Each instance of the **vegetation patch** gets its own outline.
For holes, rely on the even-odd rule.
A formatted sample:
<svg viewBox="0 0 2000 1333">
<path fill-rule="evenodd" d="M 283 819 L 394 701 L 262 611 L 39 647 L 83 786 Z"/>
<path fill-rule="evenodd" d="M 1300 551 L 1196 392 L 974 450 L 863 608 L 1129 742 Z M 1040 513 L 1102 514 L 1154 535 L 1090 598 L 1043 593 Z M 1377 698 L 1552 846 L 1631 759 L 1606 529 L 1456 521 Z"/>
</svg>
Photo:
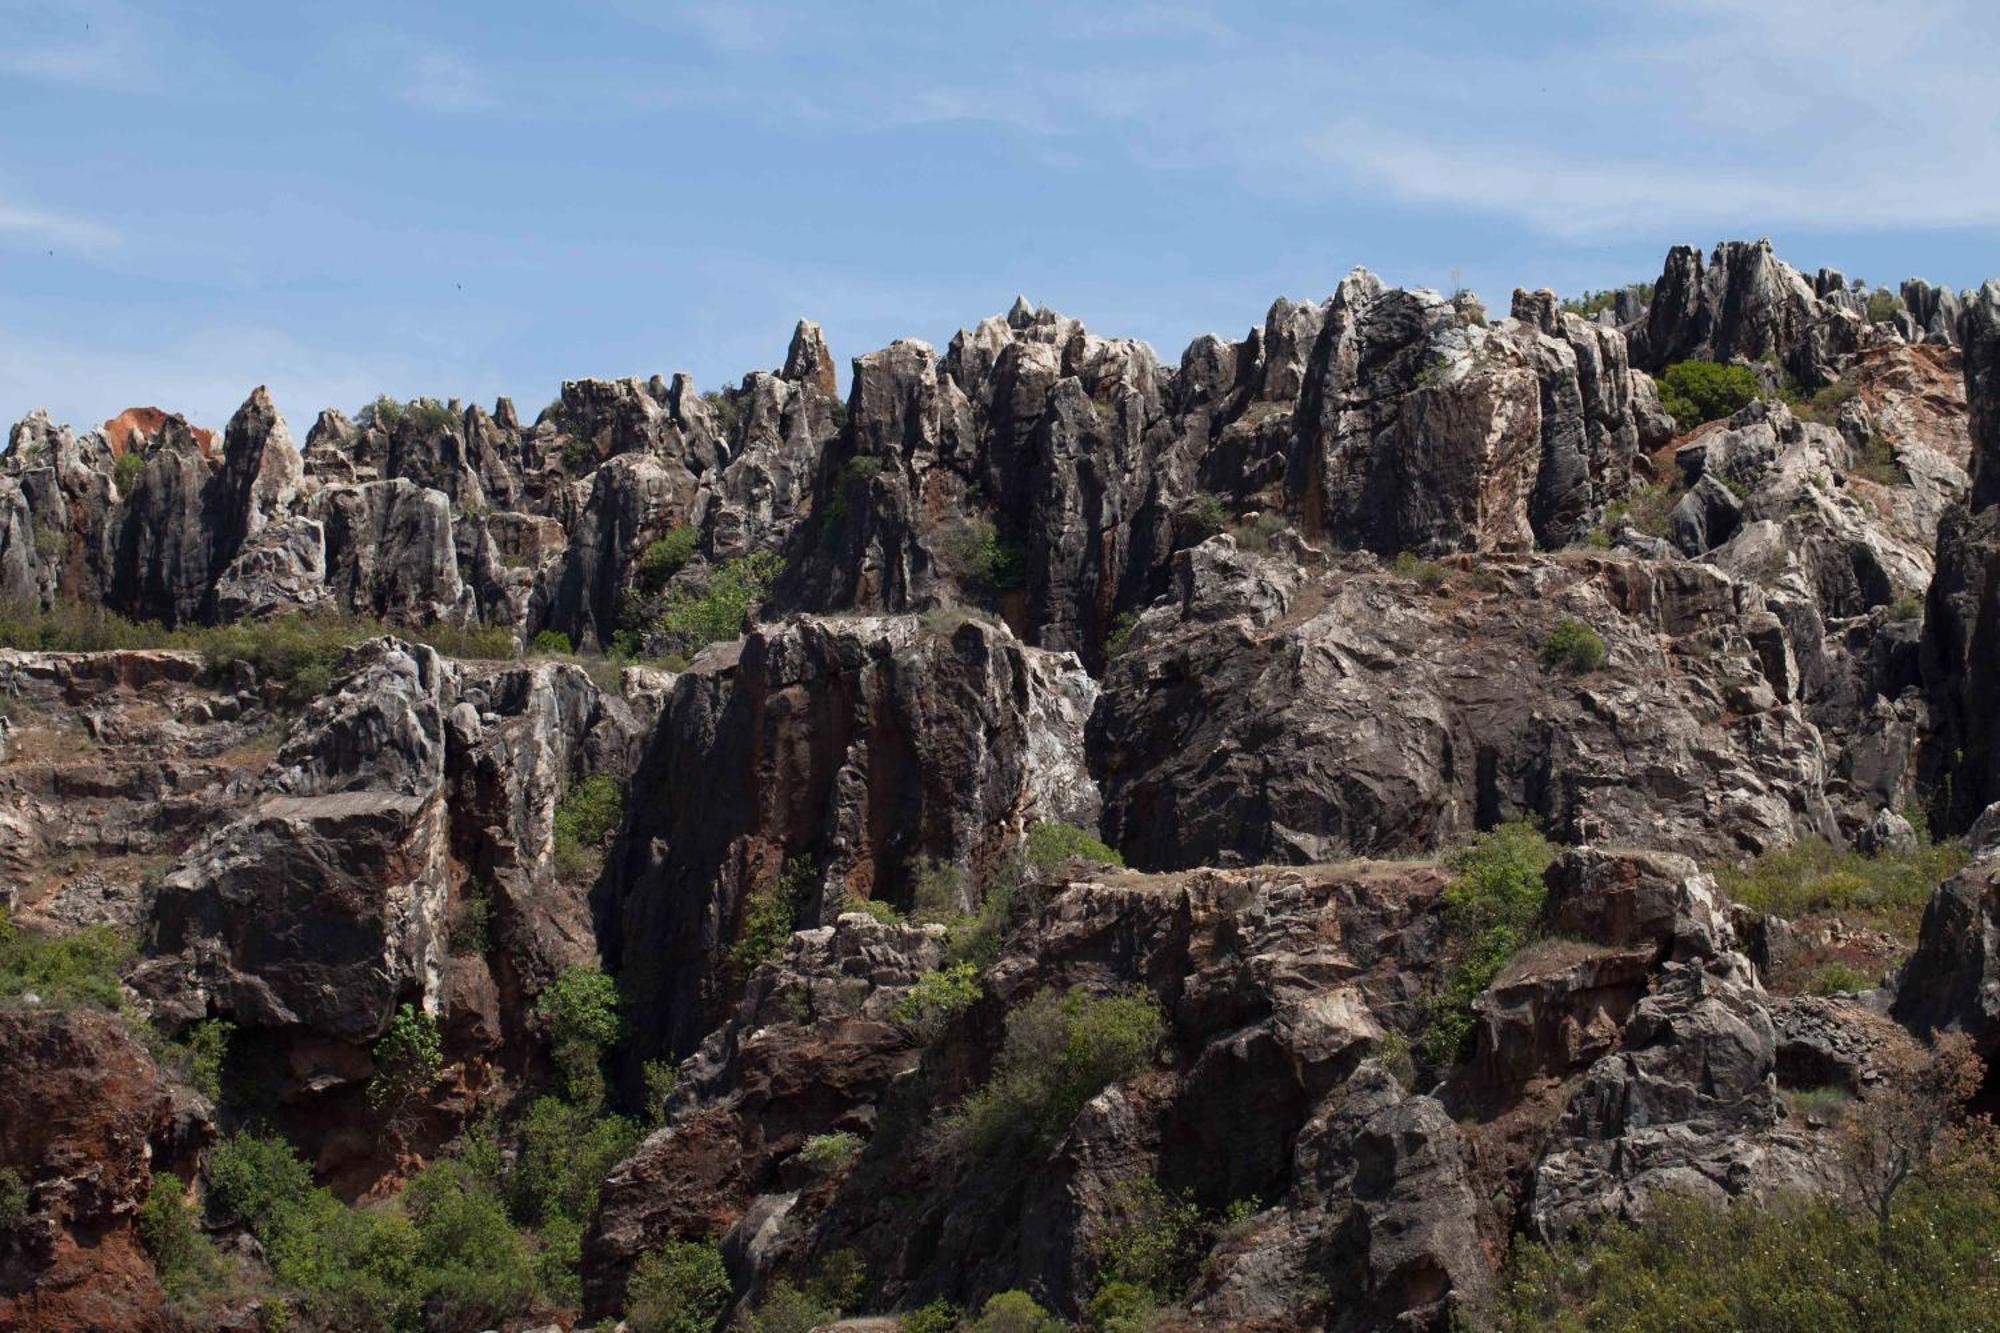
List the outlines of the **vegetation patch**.
<svg viewBox="0 0 2000 1333">
<path fill-rule="evenodd" d="M 1541 649 L 1539 660 L 1544 670 L 1559 671 L 1574 675 L 1588 674 L 1598 669 L 1604 662 L 1606 650 L 1603 640 L 1588 624 L 1576 619 L 1566 617 L 1559 620 Z"/>
<path fill-rule="evenodd" d="M 745 908 L 743 923 L 738 940 L 731 952 L 732 961 L 746 969 L 780 956 L 809 906 L 817 878 L 817 869 L 810 856 L 798 855 L 786 860 L 774 885 L 751 896 Z"/>
<path fill-rule="evenodd" d="M 54 1011 L 87 1006 L 117 1012 L 124 1008 L 120 980 L 122 971 L 133 955 L 133 942 L 110 926 L 93 926 L 59 935 L 43 934 L 14 926 L 6 909 L 0 906 L 0 1001 L 26 1002 L 31 997 L 38 1008 Z"/>
<path fill-rule="evenodd" d="M 1762 914 L 1792 919 L 1820 912 L 1871 920 L 1899 936 L 1913 940 L 1926 902 L 1935 886 L 1964 867 L 1969 858 L 1962 845 L 1954 841 L 1939 844 L 1921 843 L 1914 852 L 1900 853 L 1884 850 L 1872 855 L 1836 847 L 1821 837 L 1811 837 L 1789 848 L 1764 853 L 1744 867 L 1720 866 L 1714 869 L 1720 887 L 1735 901 Z"/>
<path fill-rule="evenodd" d="M 1547 894 L 1542 875 L 1555 857 L 1555 847 L 1531 824 L 1515 821 L 1481 835 L 1450 859 L 1458 878 L 1444 892 L 1443 970 L 1438 985 L 1422 1002 L 1424 1025 L 1415 1049 L 1432 1069 L 1457 1064 L 1466 1055 L 1473 1029 L 1472 1003 L 1515 953 L 1530 942 Z"/>
<path fill-rule="evenodd" d="M 966 1099 L 957 1119 L 969 1146 L 981 1156 L 1013 1151 L 1045 1151 L 1067 1128 L 1084 1105 L 1106 1087 L 1135 1075 L 1151 1062 L 1166 1030 L 1154 997 L 1141 990 L 1102 996 L 1074 988 L 1066 993 L 1042 991 L 1008 1016 L 1003 1046 L 988 1084 Z"/>
<path fill-rule="evenodd" d="M 1078 859 L 1116 866 L 1124 866 L 1122 855 L 1087 831 L 1074 825 L 1056 822 L 1039 822 L 1028 829 L 1025 855 L 1038 872 L 1047 874 L 1072 859 Z"/>
<path fill-rule="evenodd" d="M 1674 417 L 1680 433 L 1685 433 L 1704 423 L 1732 416 L 1759 396 L 1760 384 L 1755 371 L 1745 366 L 1696 360 L 1670 365 L 1658 381 L 1662 407 Z"/>
<path fill-rule="evenodd" d="M 573 784 L 559 801 L 553 816 L 554 861 L 559 872 L 572 878 L 594 875 L 601 861 L 605 842 L 623 819 L 625 794 L 621 786 L 606 774 L 592 774 Z"/>
</svg>

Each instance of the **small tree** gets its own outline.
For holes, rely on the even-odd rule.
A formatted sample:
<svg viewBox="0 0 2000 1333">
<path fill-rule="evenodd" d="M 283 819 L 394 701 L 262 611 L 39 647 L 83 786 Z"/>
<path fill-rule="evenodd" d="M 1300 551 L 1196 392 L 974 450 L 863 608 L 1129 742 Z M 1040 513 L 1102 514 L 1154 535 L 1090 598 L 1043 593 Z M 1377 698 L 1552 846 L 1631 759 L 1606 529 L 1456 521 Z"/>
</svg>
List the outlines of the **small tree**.
<svg viewBox="0 0 2000 1333">
<path fill-rule="evenodd" d="M 376 1070 L 366 1090 L 371 1107 L 386 1113 L 393 1132 L 400 1136 L 407 1130 L 406 1117 L 414 1105 L 435 1084 L 442 1073 L 443 1064 L 440 1033 L 435 1018 L 408 1003 L 402 1004 L 383 1037 L 377 1041 L 372 1051 Z"/>
<path fill-rule="evenodd" d="M 536 1011 L 547 1026 L 551 1055 L 573 1102 L 592 1105 L 602 1099 L 603 1081 L 599 1065 L 603 1052 L 618 1041 L 621 1029 L 616 988 L 613 979 L 594 966 L 577 966 L 565 969 L 537 998 Z"/>
<path fill-rule="evenodd" d="M 1911 1178 L 1922 1175 L 1951 1145 L 1966 1102 L 1979 1090 L 1986 1070 L 1969 1037 L 1959 1032 L 1940 1035 L 1927 1055 L 1907 1057 L 1862 1101 L 1844 1127 L 1842 1166 L 1856 1195 L 1875 1215 L 1879 1248 L 1887 1250 L 1896 1195 Z"/>
<path fill-rule="evenodd" d="M 673 1240 L 640 1259 L 628 1281 L 626 1323 L 635 1333 L 710 1333 L 728 1305 L 733 1290 L 718 1247 L 712 1242 Z"/>
</svg>

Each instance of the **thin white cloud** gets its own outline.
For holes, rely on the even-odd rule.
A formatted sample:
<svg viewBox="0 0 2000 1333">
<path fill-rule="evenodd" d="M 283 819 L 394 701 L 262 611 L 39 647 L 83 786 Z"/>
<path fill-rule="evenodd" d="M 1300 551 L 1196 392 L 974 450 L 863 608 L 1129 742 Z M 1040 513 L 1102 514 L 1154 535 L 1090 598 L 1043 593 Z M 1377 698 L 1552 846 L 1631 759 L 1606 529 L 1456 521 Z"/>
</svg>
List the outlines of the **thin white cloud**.
<svg viewBox="0 0 2000 1333">
<path fill-rule="evenodd" d="M 88 257 L 99 257 L 117 247 L 121 239 L 116 229 L 94 220 L 20 206 L 0 199 L 0 238 L 10 238 L 19 243 L 30 245 L 47 244 L 49 249 L 80 253 Z"/>
<path fill-rule="evenodd" d="M 0 0 L 0 73 L 48 83 L 95 86 L 123 93 L 158 87 L 163 54 L 147 35 L 145 21 L 130 7 L 115 0 Z"/>
<path fill-rule="evenodd" d="M 480 114 L 500 109 L 502 101 L 488 76 L 469 61 L 451 52 L 431 50 L 417 53 L 410 61 L 397 95 L 402 101 L 423 109 L 452 114 Z"/>
</svg>

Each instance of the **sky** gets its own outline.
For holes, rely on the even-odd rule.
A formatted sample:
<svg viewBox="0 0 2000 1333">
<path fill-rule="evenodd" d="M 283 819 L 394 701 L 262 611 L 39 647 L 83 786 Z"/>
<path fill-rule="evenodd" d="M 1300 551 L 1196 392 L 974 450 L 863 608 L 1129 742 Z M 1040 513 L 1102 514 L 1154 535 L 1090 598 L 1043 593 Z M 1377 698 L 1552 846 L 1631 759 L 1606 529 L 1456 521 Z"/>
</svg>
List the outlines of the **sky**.
<svg viewBox="0 0 2000 1333">
<path fill-rule="evenodd" d="M 1240 336 L 1278 296 L 1321 299 L 1357 264 L 1401 285 L 1470 286 L 1499 314 L 1516 285 L 1578 292 L 1656 276 L 1667 247 L 1770 235 L 1788 261 L 1890 284 L 1912 274 L 1963 288 L 2000 274 L 2000 7 L 1987 0 L 1217 0 L 1009 0 L 1003 4 L 798 0 L 287 4 L 134 0 L 0 0 L 0 420 L 42 407 L 80 427 L 147 403 L 217 426 L 262 382 L 301 435 L 321 406 L 352 410 L 379 394 L 514 400 L 531 417 L 570 378 L 690 371 L 704 389 L 780 364 L 795 320 L 819 319 L 839 362 L 905 336 L 937 344 L 1024 294 L 1108 334 L 1146 338 L 1168 362 L 1204 331 Z"/>
</svg>

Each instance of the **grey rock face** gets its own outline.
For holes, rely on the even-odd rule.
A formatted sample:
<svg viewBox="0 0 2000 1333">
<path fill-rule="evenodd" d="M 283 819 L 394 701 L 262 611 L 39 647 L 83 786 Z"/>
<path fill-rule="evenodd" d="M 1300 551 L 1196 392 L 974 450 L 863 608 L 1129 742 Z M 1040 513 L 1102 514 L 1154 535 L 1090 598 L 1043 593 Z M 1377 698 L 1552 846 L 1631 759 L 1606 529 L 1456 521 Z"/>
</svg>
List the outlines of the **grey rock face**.
<svg viewBox="0 0 2000 1333">
<path fill-rule="evenodd" d="M 1632 363 L 1656 375 L 1674 363 L 1692 359 L 1755 362 L 1774 357 L 1804 388 L 1816 388 L 1836 378 L 1838 360 L 1860 349 L 1864 321 L 1844 303 L 1822 301 L 1810 281 L 1775 257 L 1768 239 L 1754 243 L 1728 242 L 1718 245 L 1705 266 L 1699 250 L 1678 245 L 1669 253 L 1644 322 L 1633 331 Z"/>
<path fill-rule="evenodd" d="M 760 628 L 739 644 L 711 649 L 675 680 L 658 732 L 635 782 L 645 798 L 622 863 L 613 960 L 631 959 L 639 1007 L 661 1047 L 682 1053 L 714 1025 L 721 959 L 740 927 L 751 893 L 774 885 L 787 858 L 807 856 L 813 876 L 801 921 L 831 921 L 849 895 L 910 905 L 920 856 L 935 857 L 982 883 L 1010 855 L 1026 822 L 1054 817 L 1094 822 L 1094 789 L 1082 780 L 1082 727 L 1096 689 L 1073 659 L 1023 647 L 1002 627 L 972 619 L 941 633 L 914 617 L 805 618 Z M 698 770 L 706 778 L 691 785 L 680 776 Z"/>
</svg>

